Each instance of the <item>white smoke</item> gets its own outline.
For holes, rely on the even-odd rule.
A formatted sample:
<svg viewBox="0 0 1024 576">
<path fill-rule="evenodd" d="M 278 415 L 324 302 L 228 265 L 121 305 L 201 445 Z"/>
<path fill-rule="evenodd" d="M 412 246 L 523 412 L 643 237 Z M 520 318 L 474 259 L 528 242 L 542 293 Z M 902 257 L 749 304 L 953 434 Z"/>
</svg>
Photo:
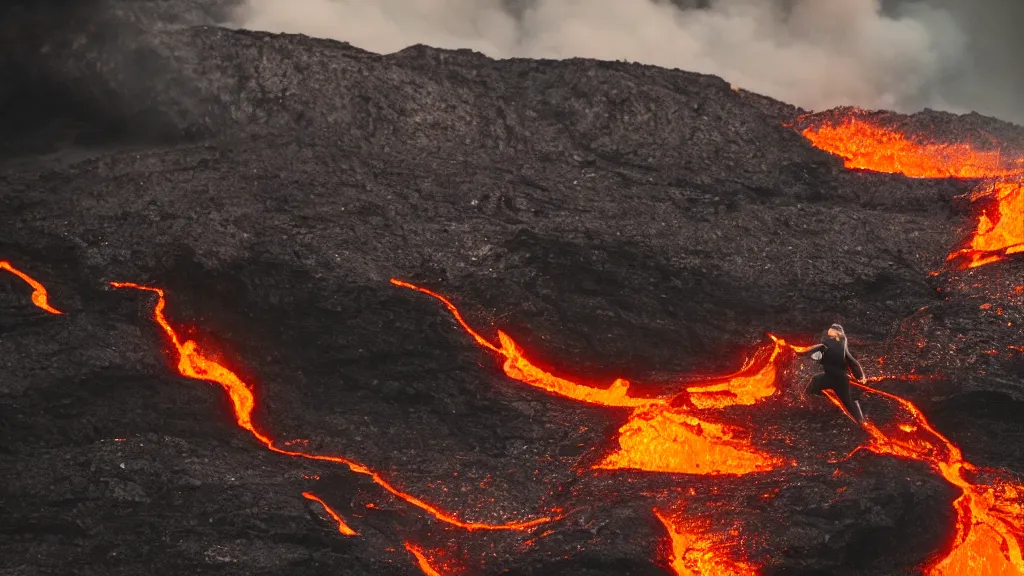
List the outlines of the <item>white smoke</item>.
<svg viewBox="0 0 1024 576">
<path fill-rule="evenodd" d="M 844 105 L 911 111 L 922 107 L 949 108 L 935 93 L 942 78 L 960 65 L 965 39 L 946 12 L 917 4 L 902 7 L 898 14 L 884 13 L 879 0 L 710 0 L 708 7 L 683 9 L 667 0 L 524 0 L 517 8 L 508 0 L 246 0 L 236 15 L 236 24 L 249 29 L 297 33 L 342 40 L 373 52 L 390 53 L 416 43 L 445 48 L 470 48 L 495 58 L 522 57 L 559 59 L 577 57 L 631 61 L 718 75 L 736 86 L 814 110 Z"/>
</svg>

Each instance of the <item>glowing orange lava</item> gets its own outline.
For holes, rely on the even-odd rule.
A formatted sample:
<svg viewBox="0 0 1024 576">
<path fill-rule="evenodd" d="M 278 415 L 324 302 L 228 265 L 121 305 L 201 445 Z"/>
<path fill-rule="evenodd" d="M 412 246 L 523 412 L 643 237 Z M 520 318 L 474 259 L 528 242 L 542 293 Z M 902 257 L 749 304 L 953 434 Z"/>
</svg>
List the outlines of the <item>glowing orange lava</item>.
<svg viewBox="0 0 1024 576">
<path fill-rule="evenodd" d="M 688 406 L 674 406 L 667 398 L 640 398 L 629 395 L 629 382 L 617 378 L 607 389 L 588 386 L 543 371 L 528 360 L 519 346 L 505 332 L 497 331 L 500 346 L 493 345 L 468 325 L 451 301 L 432 291 L 392 278 L 393 285 L 411 289 L 438 299 L 451 311 L 457 321 L 478 344 L 504 357 L 503 372 L 511 378 L 550 393 L 581 402 L 607 407 L 633 408 L 633 412 L 619 431 L 618 448 L 596 465 L 596 469 L 627 469 L 654 472 L 708 475 L 742 475 L 772 470 L 784 464 L 784 460 L 756 448 L 744 436 L 742 428 L 709 421 L 702 413 L 698 418 Z M 774 383 L 783 343 L 758 352 L 738 373 L 729 376 L 706 380 L 686 390 L 690 404 L 699 410 L 752 404 L 775 393 Z"/>
<path fill-rule="evenodd" d="M 320 504 L 329 515 L 337 522 L 339 533 L 346 536 L 357 536 L 358 534 L 346 524 L 342 517 L 321 499 L 310 492 L 303 492 L 302 496 L 308 500 L 314 501 Z"/>
<path fill-rule="evenodd" d="M 444 576 L 430 564 L 422 549 L 415 545 L 409 542 L 404 542 L 405 547 L 416 559 L 419 567 L 425 576 Z"/>
<path fill-rule="evenodd" d="M 980 215 L 975 232 L 968 246 L 948 256 L 947 261 L 961 261 L 968 269 L 999 261 L 1009 255 L 1024 252 L 1024 185 L 1021 180 L 1012 181 L 1004 180 L 985 185 L 973 194 L 974 199 L 992 198 L 996 201 L 993 206 Z"/>
<path fill-rule="evenodd" d="M 901 174 L 914 178 L 998 178 L 1020 175 L 1024 169 L 1024 164 L 1019 160 L 1007 163 L 999 152 L 976 151 L 968 144 L 921 143 L 908 139 L 905 135 L 852 115 L 835 124 L 829 123 L 804 129 L 802 133 L 815 147 L 845 159 L 846 168 Z"/>
<path fill-rule="evenodd" d="M 864 427 L 871 439 L 863 448 L 878 454 L 924 462 L 963 492 L 953 504 L 957 514 L 956 531 L 947 551 L 927 566 L 925 571 L 928 576 L 952 576 L 969 574 L 973 576 L 1019 576 L 1024 574 L 1022 547 L 1024 540 L 1024 486 L 1012 481 L 996 478 L 986 482 L 978 482 L 980 470 L 964 460 L 960 449 L 934 429 L 914 404 L 895 395 L 862 385 L 864 390 L 895 402 L 899 408 L 895 418 L 883 428 L 870 421 L 865 422 Z M 830 395 L 833 402 L 841 406 L 839 400 Z"/>
<path fill-rule="evenodd" d="M 618 448 L 594 467 L 600 469 L 628 469 L 654 472 L 711 475 L 739 475 L 770 471 L 786 464 L 785 460 L 754 447 L 744 435 L 744 428 L 708 421 L 702 413 L 699 418 L 684 407 L 677 408 L 667 404 L 657 404 L 636 409 L 619 431 Z M 777 344 L 760 349 L 741 371 L 713 382 L 685 389 L 690 402 L 699 409 L 718 409 L 738 405 L 751 405 L 775 393 L 775 382 L 782 345 Z"/>
<path fill-rule="evenodd" d="M 393 495 L 430 514 L 438 520 L 468 530 L 526 530 L 554 519 L 545 517 L 526 522 L 491 524 L 463 521 L 395 487 L 376 472 L 362 464 L 340 456 L 310 454 L 279 448 L 272 439 L 257 429 L 252 420 L 252 412 L 255 406 L 255 398 L 250 388 L 228 369 L 203 354 L 196 342 L 189 340 L 182 342 L 163 314 L 166 302 L 163 290 L 131 283 L 111 282 L 115 288 L 128 288 L 155 293 L 159 296 L 154 311 L 154 318 L 167 335 L 176 349 L 179 357 L 178 370 L 182 376 L 218 384 L 228 393 L 233 405 L 237 423 L 273 453 L 311 460 L 330 462 L 347 466 L 353 472 L 367 476 L 375 483 Z"/>
<path fill-rule="evenodd" d="M 747 563 L 730 558 L 730 546 L 727 542 L 727 535 L 708 530 L 708 527 L 695 520 L 681 519 L 670 520 L 664 513 L 655 510 L 654 513 L 664 526 L 669 534 L 671 550 L 669 558 L 670 566 L 677 576 L 757 576 L 758 570 Z"/>
<path fill-rule="evenodd" d="M 17 276 L 29 285 L 33 290 L 31 300 L 35 306 L 45 311 L 55 315 L 60 315 L 62 312 L 50 306 L 48 302 L 48 293 L 44 286 L 28 275 L 16 268 L 7 261 L 0 261 L 0 270 L 6 270 Z"/>
<path fill-rule="evenodd" d="M 944 144 L 914 142 L 900 133 L 856 117 L 848 117 L 839 123 L 806 128 L 802 133 L 816 147 L 844 158 L 846 167 L 901 174 L 915 178 L 969 178 L 990 180 L 977 188 L 972 196 L 973 200 L 992 199 L 995 205 L 980 215 L 972 237 L 965 247 L 950 254 L 946 260 L 965 268 L 973 268 L 999 261 L 1012 254 L 1024 252 L 1024 158 L 1006 159 L 998 152 L 978 151 L 966 143 Z"/>
</svg>

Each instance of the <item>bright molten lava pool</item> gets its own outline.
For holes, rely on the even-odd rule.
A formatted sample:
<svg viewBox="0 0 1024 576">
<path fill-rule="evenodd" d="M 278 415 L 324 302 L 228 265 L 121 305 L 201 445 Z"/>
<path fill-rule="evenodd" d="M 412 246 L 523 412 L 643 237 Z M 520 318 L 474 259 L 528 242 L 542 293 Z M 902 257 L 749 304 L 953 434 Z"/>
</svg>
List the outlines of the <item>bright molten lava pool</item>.
<svg viewBox="0 0 1024 576">
<path fill-rule="evenodd" d="M 946 260 L 961 268 L 972 268 L 999 261 L 1010 255 L 1024 251 L 1024 158 L 1005 157 L 998 151 L 981 151 L 966 143 L 939 143 L 917 142 L 900 133 L 852 114 L 837 123 L 826 122 L 806 128 L 801 132 L 815 147 L 843 158 L 847 168 L 902 174 L 914 178 L 960 178 L 985 180 L 971 196 L 974 201 L 988 204 L 979 216 L 971 238 L 964 247 L 951 253 Z"/>
</svg>

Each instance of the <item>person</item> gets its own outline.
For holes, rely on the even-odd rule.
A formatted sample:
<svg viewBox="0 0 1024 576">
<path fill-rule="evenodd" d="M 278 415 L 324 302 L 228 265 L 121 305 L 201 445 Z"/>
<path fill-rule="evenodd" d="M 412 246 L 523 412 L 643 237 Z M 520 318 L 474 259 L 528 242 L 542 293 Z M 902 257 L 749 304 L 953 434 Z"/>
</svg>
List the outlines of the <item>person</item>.
<svg viewBox="0 0 1024 576">
<path fill-rule="evenodd" d="M 803 393 L 820 393 L 827 389 L 834 391 L 848 412 L 858 423 L 863 424 L 864 418 L 859 402 L 853 400 L 851 396 L 849 377 L 850 370 L 861 384 L 866 383 L 866 378 L 862 367 L 858 360 L 849 352 L 846 334 L 842 326 L 834 323 L 828 330 L 822 342 L 804 351 L 804 354 L 810 354 L 813 359 L 820 362 L 824 372 L 813 377 Z"/>
</svg>

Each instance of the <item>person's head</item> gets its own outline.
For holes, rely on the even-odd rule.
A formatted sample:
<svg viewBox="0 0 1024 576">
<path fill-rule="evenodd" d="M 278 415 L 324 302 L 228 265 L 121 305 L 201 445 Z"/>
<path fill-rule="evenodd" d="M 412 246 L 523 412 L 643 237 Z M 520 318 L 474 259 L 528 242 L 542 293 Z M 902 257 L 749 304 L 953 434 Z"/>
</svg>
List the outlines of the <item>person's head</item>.
<svg viewBox="0 0 1024 576">
<path fill-rule="evenodd" d="M 827 332 L 828 337 L 839 340 L 845 339 L 845 334 L 844 330 L 842 326 L 838 324 L 832 324 L 829 328 Z"/>
</svg>

